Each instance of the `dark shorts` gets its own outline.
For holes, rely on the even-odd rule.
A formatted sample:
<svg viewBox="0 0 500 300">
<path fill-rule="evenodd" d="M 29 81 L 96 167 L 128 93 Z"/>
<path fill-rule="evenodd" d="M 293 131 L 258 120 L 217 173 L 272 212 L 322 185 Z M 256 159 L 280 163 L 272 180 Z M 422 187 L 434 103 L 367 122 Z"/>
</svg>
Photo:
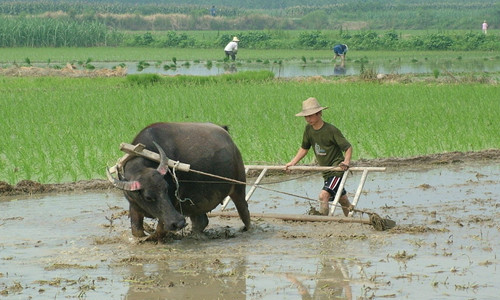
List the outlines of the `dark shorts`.
<svg viewBox="0 0 500 300">
<path fill-rule="evenodd" d="M 333 201 L 333 199 L 335 196 L 339 187 L 342 177 L 332 176 L 333 177 L 329 177 L 324 183 L 324 185 L 322 189 L 330 193 L 331 196 L 330 201 Z M 345 195 L 347 193 L 345 189 L 343 189 L 341 193 L 341 195 Z"/>
</svg>

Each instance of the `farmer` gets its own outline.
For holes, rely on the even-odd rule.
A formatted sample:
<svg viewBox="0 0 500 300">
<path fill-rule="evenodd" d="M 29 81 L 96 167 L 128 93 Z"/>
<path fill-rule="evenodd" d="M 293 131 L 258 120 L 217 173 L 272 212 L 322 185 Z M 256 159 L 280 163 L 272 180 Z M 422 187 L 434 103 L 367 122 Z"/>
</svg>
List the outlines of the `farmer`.
<svg viewBox="0 0 500 300">
<path fill-rule="evenodd" d="M 348 46 L 344 44 L 336 44 L 333 49 L 335 56 L 334 55 L 334 60 L 338 57 L 340 56 L 342 61 L 346 60 L 345 59 L 345 56 L 348 50 Z"/>
<path fill-rule="evenodd" d="M 316 159 L 320 166 L 339 166 L 343 171 L 329 171 L 323 172 L 324 185 L 319 195 L 320 205 L 320 213 L 327 216 L 329 212 L 329 202 L 336 194 L 339 187 L 342 175 L 349 167 L 352 154 L 352 146 L 344 136 L 341 131 L 331 124 L 322 120 L 322 111 L 329 107 L 322 107 L 319 103 L 316 98 L 309 98 L 302 103 L 302 111 L 296 114 L 296 116 L 304 116 L 307 123 L 303 136 L 302 144 L 294 158 L 290 162 L 286 164 L 285 169 L 298 163 L 308 152 L 312 146 Z M 343 189 L 339 200 L 344 214 L 347 217 L 352 207 L 348 199 L 345 189 Z"/>
<path fill-rule="evenodd" d="M 484 34 L 487 34 L 488 25 L 486 21 L 485 19 L 482 25 L 482 30 Z"/>
<path fill-rule="evenodd" d="M 239 40 L 236 36 L 234 37 L 233 37 L 232 41 L 228 43 L 224 49 L 226 55 L 226 59 L 228 59 L 230 56 L 234 62 L 235 60 L 238 49 L 238 44 Z"/>
</svg>

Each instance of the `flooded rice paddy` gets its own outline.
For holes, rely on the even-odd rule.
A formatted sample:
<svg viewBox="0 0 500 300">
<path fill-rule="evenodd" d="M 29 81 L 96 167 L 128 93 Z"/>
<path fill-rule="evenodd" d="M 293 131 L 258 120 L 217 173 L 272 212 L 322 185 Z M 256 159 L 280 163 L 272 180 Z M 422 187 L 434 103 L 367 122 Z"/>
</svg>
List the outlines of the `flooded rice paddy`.
<svg viewBox="0 0 500 300">
<path fill-rule="evenodd" d="M 363 69 L 369 69 L 381 74 L 432 74 L 436 72 L 443 74 L 447 72 L 459 73 L 464 72 L 500 72 L 500 64 L 498 60 L 484 60 L 476 59 L 464 60 L 405 62 L 395 59 L 390 61 L 367 63 L 363 64 L 359 62 L 347 61 L 343 66 L 339 61 L 335 62 L 329 61 L 323 61 L 303 63 L 296 62 L 276 63 L 249 63 L 242 61 L 223 63 L 215 63 L 209 66 L 205 63 L 183 62 L 177 62 L 176 67 L 165 69 L 164 66 L 155 64 L 155 62 L 150 62 L 148 67 L 144 67 L 136 62 L 130 62 L 121 64 L 127 69 L 127 74 L 136 74 L 153 73 L 165 75 L 186 75 L 209 76 L 246 71 L 254 71 L 267 70 L 273 72 L 276 77 L 285 77 L 331 76 L 348 75 L 360 75 Z M 118 63 L 108 63 L 95 62 L 94 65 L 98 68 L 106 68 L 110 69 L 116 66 Z M 164 63 L 170 66 L 171 64 Z"/>
<path fill-rule="evenodd" d="M 238 218 L 212 217 L 204 237 L 193 238 L 188 236 L 161 244 L 139 241 L 130 234 L 127 203 L 120 192 L 114 190 L 26 196 L 3 196 L 0 201 L 0 299 L 54 299 L 77 298 L 101 299 L 393 299 L 495 299 L 500 287 L 500 226 L 498 222 L 500 215 L 500 164 L 484 163 L 459 163 L 428 167 L 390 168 L 385 172 L 370 172 L 357 208 L 373 212 L 396 221 L 397 227 L 387 231 L 376 231 L 369 225 L 354 223 L 316 222 L 296 222 L 252 218 L 254 229 L 248 232 L 239 231 L 243 225 Z M 255 213 L 305 214 L 315 202 L 273 191 L 258 189 L 249 201 L 250 212 Z M 266 187 L 315 199 L 322 182 L 319 175 L 292 174 L 265 178 Z M 361 174 L 353 173 L 347 181 L 346 188 L 351 199 L 356 191 Z M 366 219 L 366 215 L 356 214 L 354 218 Z"/>
</svg>

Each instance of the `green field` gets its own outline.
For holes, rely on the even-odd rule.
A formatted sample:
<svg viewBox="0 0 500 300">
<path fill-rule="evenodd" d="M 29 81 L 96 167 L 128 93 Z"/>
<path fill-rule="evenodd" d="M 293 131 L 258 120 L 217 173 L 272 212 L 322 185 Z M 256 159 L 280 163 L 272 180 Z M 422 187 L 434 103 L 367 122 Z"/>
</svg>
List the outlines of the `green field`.
<svg viewBox="0 0 500 300">
<path fill-rule="evenodd" d="M 302 82 L 272 80 L 236 81 L 229 76 L 217 82 L 184 80 L 174 83 L 167 79 L 153 85 L 134 85 L 126 78 L 22 78 L 0 77 L 0 117 L 2 146 L 0 152 L 0 180 L 13 184 L 25 178 L 45 183 L 73 181 L 84 179 L 103 178 L 105 167 L 113 165 L 122 154 L 119 150 L 120 142 L 130 142 L 138 131 L 150 123 L 161 121 L 192 122 L 210 122 L 229 125 L 231 134 L 239 147 L 247 164 L 263 163 L 282 164 L 288 162 L 298 149 L 305 120 L 294 116 L 300 109 L 302 101 L 311 96 L 317 97 L 322 104 L 330 107 L 324 114 L 324 118 L 341 128 L 354 147 L 353 160 L 364 158 L 401 157 L 453 151 L 472 151 L 500 147 L 500 124 L 498 120 L 500 86 L 475 83 L 465 84 L 428 84 L 368 83 Z M 312 154 L 304 162 L 311 162 Z"/>
</svg>

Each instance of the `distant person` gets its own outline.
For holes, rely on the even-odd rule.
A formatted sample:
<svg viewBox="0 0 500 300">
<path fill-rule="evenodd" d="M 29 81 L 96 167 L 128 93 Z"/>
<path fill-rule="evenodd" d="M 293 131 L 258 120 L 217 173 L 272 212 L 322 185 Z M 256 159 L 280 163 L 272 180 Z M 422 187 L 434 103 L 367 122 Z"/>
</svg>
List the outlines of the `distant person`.
<svg viewBox="0 0 500 300">
<path fill-rule="evenodd" d="M 482 25 L 482 30 L 484 34 L 487 34 L 488 25 L 486 21 L 485 19 Z"/>
<path fill-rule="evenodd" d="M 232 41 L 228 43 L 224 49 L 226 55 L 226 59 L 228 59 L 230 56 L 232 59 L 232 61 L 235 61 L 236 56 L 238 49 L 238 44 L 239 40 L 237 37 L 233 37 Z"/>
<path fill-rule="evenodd" d="M 322 111 L 329 107 L 322 107 L 319 103 L 316 98 L 309 98 L 302 103 L 302 111 L 294 116 L 304 116 L 307 123 L 304 131 L 301 145 L 295 156 L 290 162 L 285 165 L 285 169 L 298 163 L 308 152 L 312 148 L 319 166 L 340 167 L 343 171 L 329 171 L 323 172 L 324 183 L 319 195 L 320 205 L 320 215 L 329 215 L 329 201 L 334 198 L 339 188 L 342 176 L 349 168 L 352 152 L 352 146 L 339 129 L 333 125 L 322 120 Z M 339 199 L 344 215 L 347 217 L 352 207 L 348 199 L 345 189 L 343 188 Z"/>
<path fill-rule="evenodd" d="M 210 8 L 210 12 L 211 16 L 215 17 L 216 15 L 216 10 L 215 6 L 212 6 L 211 10 Z"/>
<path fill-rule="evenodd" d="M 334 55 L 334 60 L 338 57 L 340 56 L 342 61 L 345 60 L 345 56 L 348 50 L 348 46 L 344 44 L 336 44 L 333 49 L 335 56 Z"/>
</svg>

